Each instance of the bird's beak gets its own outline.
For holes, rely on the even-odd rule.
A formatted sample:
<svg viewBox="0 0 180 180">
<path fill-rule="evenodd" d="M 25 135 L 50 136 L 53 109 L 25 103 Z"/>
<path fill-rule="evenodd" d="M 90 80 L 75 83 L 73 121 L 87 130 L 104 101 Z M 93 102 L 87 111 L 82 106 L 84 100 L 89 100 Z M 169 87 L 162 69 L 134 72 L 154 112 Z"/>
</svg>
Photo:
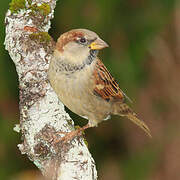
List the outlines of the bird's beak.
<svg viewBox="0 0 180 180">
<path fill-rule="evenodd" d="M 89 46 L 90 49 L 95 50 L 99 50 L 104 48 L 109 47 L 109 45 L 101 39 L 99 38 L 96 39 L 96 40 L 92 42 Z"/>
</svg>

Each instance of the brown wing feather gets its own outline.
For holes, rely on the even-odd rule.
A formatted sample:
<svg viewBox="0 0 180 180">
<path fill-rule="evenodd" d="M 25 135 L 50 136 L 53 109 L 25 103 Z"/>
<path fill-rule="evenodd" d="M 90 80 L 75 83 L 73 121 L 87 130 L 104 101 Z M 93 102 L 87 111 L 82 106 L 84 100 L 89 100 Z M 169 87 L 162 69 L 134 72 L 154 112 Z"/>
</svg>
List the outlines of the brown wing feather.
<svg viewBox="0 0 180 180">
<path fill-rule="evenodd" d="M 105 100 L 107 101 L 111 100 L 115 100 L 115 99 L 123 101 L 124 99 L 124 94 L 115 80 L 101 61 L 100 62 L 99 58 L 96 64 L 94 72 L 95 80 L 94 94 L 98 95 L 99 96 Z"/>
</svg>

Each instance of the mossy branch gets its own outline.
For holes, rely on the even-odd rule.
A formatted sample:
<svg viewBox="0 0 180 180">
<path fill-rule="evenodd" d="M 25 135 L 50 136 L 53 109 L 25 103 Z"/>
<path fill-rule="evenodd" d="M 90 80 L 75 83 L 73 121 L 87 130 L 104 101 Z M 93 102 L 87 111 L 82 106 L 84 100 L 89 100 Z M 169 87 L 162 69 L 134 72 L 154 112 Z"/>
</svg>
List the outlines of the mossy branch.
<svg viewBox="0 0 180 180">
<path fill-rule="evenodd" d="M 97 174 L 94 161 L 82 137 L 75 139 L 69 143 L 63 144 L 53 144 L 52 141 L 57 132 L 69 132 L 74 129 L 73 122 L 69 116 L 65 111 L 63 105 L 59 100 L 57 96 L 50 86 L 47 76 L 48 65 L 51 58 L 54 46 L 54 42 L 48 33 L 50 26 L 50 21 L 53 17 L 54 8 L 56 4 L 56 0 L 47 0 L 46 3 L 42 0 L 12 0 L 10 7 L 6 15 L 6 32 L 5 45 L 15 65 L 19 77 L 20 99 L 20 126 L 16 126 L 15 130 L 20 130 L 22 134 L 23 140 L 18 146 L 22 154 L 26 154 L 31 161 L 40 169 L 43 175 L 49 179 L 56 180 L 97 180 Z"/>
</svg>

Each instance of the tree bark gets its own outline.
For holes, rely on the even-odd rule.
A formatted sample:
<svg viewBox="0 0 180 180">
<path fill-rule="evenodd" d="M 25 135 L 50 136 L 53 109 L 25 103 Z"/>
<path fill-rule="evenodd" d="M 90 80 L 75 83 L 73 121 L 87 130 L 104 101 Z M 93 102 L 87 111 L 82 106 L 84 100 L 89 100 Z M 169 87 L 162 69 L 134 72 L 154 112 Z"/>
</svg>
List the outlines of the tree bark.
<svg viewBox="0 0 180 180">
<path fill-rule="evenodd" d="M 97 175 L 95 163 L 84 141 L 83 137 L 76 138 L 68 143 L 53 144 L 53 139 L 57 136 L 56 131 L 69 132 L 75 129 L 73 122 L 67 113 L 65 112 L 64 107 L 51 87 L 47 78 L 47 71 L 55 43 L 53 41 L 47 33 L 50 27 L 50 21 L 53 17 L 54 9 L 56 5 L 56 0 L 18 0 L 20 1 L 14 0 L 10 4 L 10 8 L 7 13 L 5 19 L 6 29 L 5 46 L 8 51 L 10 56 L 15 64 L 19 79 L 20 101 L 19 105 L 20 113 L 20 125 L 15 127 L 16 131 L 21 131 L 22 135 L 22 143 L 18 145 L 19 148 L 22 154 L 27 154 L 28 158 L 33 161 L 36 166 L 40 169 L 42 173 L 47 179 L 60 180 L 97 180 Z M 62 132 L 59 137 L 64 136 Z"/>
</svg>

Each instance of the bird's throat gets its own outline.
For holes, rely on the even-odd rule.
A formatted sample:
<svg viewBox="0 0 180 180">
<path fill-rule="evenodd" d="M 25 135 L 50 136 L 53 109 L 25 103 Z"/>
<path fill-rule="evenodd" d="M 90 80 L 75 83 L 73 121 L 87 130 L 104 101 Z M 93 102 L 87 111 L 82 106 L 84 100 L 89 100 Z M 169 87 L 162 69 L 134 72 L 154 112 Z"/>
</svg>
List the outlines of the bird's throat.
<svg viewBox="0 0 180 180">
<path fill-rule="evenodd" d="M 63 60 L 57 61 L 59 62 L 55 65 L 58 65 L 58 69 L 63 72 L 66 72 L 66 74 L 71 74 L 76 72 L 79 71 L 83 70 L 83 69 L 92 64 L 92 62 L 96 59 L 98 52 L 97 50 L 90 50 L 89 52 L 89 56 L 86 56 L 88 57 L 83 60 L 81 64 L 77 64 L 68 62 L 68 60 Z"/>
</svg>

